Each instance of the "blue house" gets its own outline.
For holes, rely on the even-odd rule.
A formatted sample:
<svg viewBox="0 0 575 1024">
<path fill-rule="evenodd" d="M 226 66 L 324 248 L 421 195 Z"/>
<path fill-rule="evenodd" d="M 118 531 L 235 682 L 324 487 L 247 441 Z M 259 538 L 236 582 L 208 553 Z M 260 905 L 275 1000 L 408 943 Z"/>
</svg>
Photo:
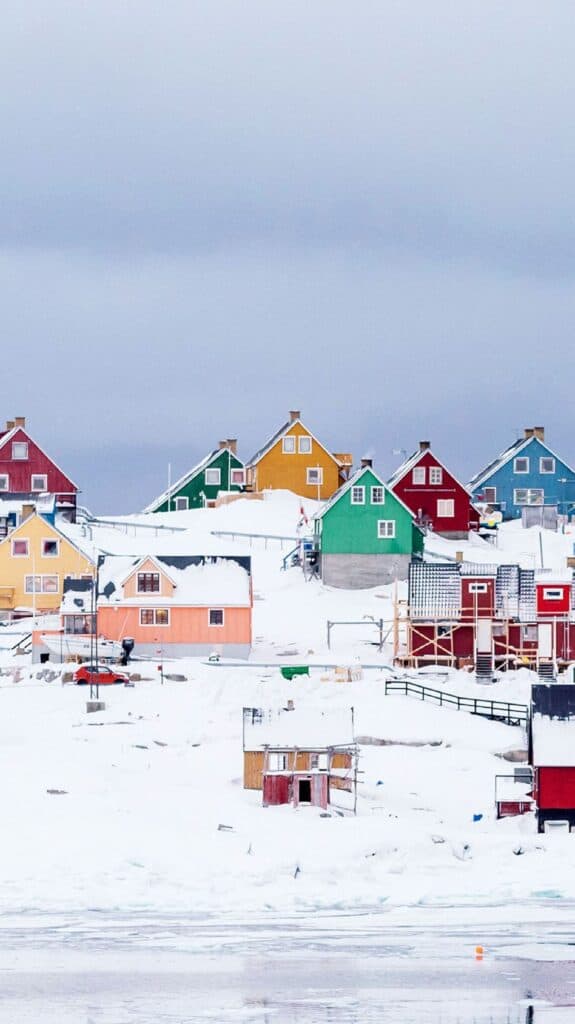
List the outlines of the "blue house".
<svg viewBox="0 0 575 1024">
<path fill-rule="evenodd" d="M 544 427 L 525 428 L 523 438 L 518 439 L 472 479 L 467 485 L 475 502 L 485 502 L 501 511 L 505 520 L 521 517 L 524 506 L 556 506 L 559 514 L 571 514 L 575 508 L 575 470 L 552 451 L 545 442 Z"/>
</svg>

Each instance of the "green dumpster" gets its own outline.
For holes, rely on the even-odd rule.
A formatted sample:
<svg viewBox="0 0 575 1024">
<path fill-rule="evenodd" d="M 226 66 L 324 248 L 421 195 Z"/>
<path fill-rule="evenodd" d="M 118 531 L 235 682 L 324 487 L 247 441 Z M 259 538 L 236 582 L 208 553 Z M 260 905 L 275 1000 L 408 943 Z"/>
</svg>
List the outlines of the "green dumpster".
<svg viewBox="0 0 575 1024">
<path fill-rule="evenodd" d="M 280 669 L 282 675 L 284 679 L 291 680 L 294 676 L 301 675 L 309 675 L 309 666 L 285 666 Z"/>
</svg>

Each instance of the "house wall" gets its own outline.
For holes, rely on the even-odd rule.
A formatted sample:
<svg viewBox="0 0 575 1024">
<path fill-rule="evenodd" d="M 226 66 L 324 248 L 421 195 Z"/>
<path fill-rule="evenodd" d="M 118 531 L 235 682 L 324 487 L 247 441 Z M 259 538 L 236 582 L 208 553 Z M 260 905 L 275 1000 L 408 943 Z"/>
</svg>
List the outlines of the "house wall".
<svg viewBox="0 0 575 1024">
<path fill-rule="evenodd" d="M 539 766 L 536 771 L 535 796 L 538 808 L 543 809 L 575 809 L 575 767 L 551 767 Z"/>
<path fill-rule="evenodd" d="M 33 514 L 0 543 L 0 609 L 11 610 L 22 606 L 31 608 L 35 606 L 38 611 L 59 611 L 63 595 L 63 584 L 66 576 L 92 575 L 94 571 L 93 563 L 41 516 Z M 46 576 L 58 576 L 57 590 L 53 593 L 26 593 L 24 580 L 27 575 Z M 42 542 L 45 538 L 59 540 L 59 554 L 55 557 L 42 556 Z M 28 556 L 12 556 L 12 541 L 28 539 Z"/>
<path fill-rule="evenodd" d="M 75 505 L 77 489 L 73 483 L 40 449 L 23 429 L 19 429 L 5 446 L 0 448 L 0 474 L 9 474 L 9 490 L 2 495 L 6 497 L 34 495 L 31 489 L 31 474 L 45 474 L 47 478 L 47 492 L 56 495 L 62 500 Z M 28 460 L 12 460 L 12 442 L 26 442 L 28 446 Z"/>
<path fill-rule="evenodd" d="M 220 491 L 242 491 L 242 486 L 231 483 L 231 469 L 244 469 L 244 463 L 227 449 L 222 449 L 222 451 L 216 454 L 213 460 L 180 488 L 172 491 L 168 509 L 168 500 L 164 501 L 154 512 L 160 512 L 175 511 L 175 497 L 187 497 L 189 509 L 204 507 L 204 501 L 214 501 Z M 219 485 L 206 484 L 205 475 L 206 469 L 220 469 L 221 480 Z"/>
<path fill-rule="evenodd" d="M 243 789 L 262 790 L 262 775 L 264 764 L 264 750 L 250 751 L 245 750 L 244 754 L 243 771 Z M 311 767 L 311 751 L 296 751 L 295 763 L 292 755 L 289 760 L 289 769 L 300 771 L 308 771 Z M 352 754 L 342 751 L 332 754 L 331 765 L 332 769 L 350 769 L 352 765 Z M 345 789 L 350 787 L 336 785 L 335 788 Z M 345 782 L 348 780 L 340 780 L 336 778 L 336 782 Z"/>
<path fill-rule="evenodd" d="M 297 451 L 292 454 L 283 453 L 282 438 L 264 455 L 253 469 L 250 479 L 257 490 L 272 489 L 286 489 L 307 498 L 324 500 L 328 498 L 338 489 L 340 482 L 340 471 L 338 463 L 312 438 L 312 445 L 310 454 L 302 454 Z M 323 468 L 323 483 L 319 485 L 307 483 L 307 467 L 318 467 Z M 286 432 L 285 436 L 312 436 L 302 423 L 294 423 Z"/>
<path fill-rule="evenodd" d="M 468 492 L 437 460 L 431 452 L 426 452 L 417 463 L 417 468 L 424 468 L 426 472 L 426 484 L 414 484 L 413 479 L 413 467 L 393 487 L 393 491 L 411 510 L 415 515 L 430 519 L 434 532 L 455 539 L 467 537 L 470 526 L 475 529 L 479 521 L 479 515 L 473 507 Z M 440 517 L 437 512 L 437 502 L 444 499 L 454 501 L 454 517 Z M 431 466 L 442 468 L 443 478 L 441 485 L 432 485 L 429 481 L 429 470 Z"/>
<path fill-rule="evenodd" d="M 352 503 L 352 487 L 341 495 L 318 521 L 321 525 L 320 540 L 322 563 L 326 555 L 403 555 L 410 556 L 423 550 L 423 538 L 420 530 L 413 527 L 413 517 L 392 492 L 384 487 L 385 499 L 383 504 L 371 504 L 371 487 L 381 486 L 381 482 L 375 474 L 368 470 L 357 479 L 357 485 L 365 487 L 365 504 L 357 505 Z M 378 538 L 378 520 L 393 520 L 395 524 L 395 538 Z M 406 573 L 400 578 L 408 578 Z"/>
<path fill-rule="evenodd" d="M 461 619 L 474 619 L 478 617 L 493 617 L 495 605 L 495 579 L 491 577 L 482 578 L 474 576 L 461 578 Z M 485 593 L 472 593 L 472 587 L 477 584 L 484 585 L 488 588 Z"/>
<path fill-rule="evenodd" d="M 229 653 L 230 647 L 249 650 L 251 644 L 252 612 L 250 607 L 226 608 L 225 603 L 213 606 L 224 608 L 224 623 L 222 627 L 210 626 L 207 607 L 170 607 L 170 622 L 168 626 L 140 626 L 139 608 L 152 608 L 155 604 L 149 598 L 135 606 L 119 605 L 98 607 L 98 633 L 106 639 L 119 640 L 126 636 L 134 637 L 138 652 L 171 647 L 174 656 L 183 656 L 174 652 L 175 648 L 191 653 L 201 654 L 221 649 Z"/>
<path fill-rule="evenodd" d="M 555 456 L 539 439 L 534 437 L 516 456 L 529 458 L 529 473 L 520 475 L 514 471 L 514 456 L 482 482 L 473 492 L 473 500 L 481 500 L 485 487 L 496 487 L 496 503 L 502 506 L 503 519 L 510 519 L 521 516 L 523 506 L 514 504 L 514 488 L 541 488 L 544 492 L 544 504 L 557 505 L 561 514 L 571 511 L 575 498 L 575 474 L 564 462 Z M 542 474 L 539 469 L 540 457 L 556 457 L 555 472 L 552 474 Z"/>
</svg>

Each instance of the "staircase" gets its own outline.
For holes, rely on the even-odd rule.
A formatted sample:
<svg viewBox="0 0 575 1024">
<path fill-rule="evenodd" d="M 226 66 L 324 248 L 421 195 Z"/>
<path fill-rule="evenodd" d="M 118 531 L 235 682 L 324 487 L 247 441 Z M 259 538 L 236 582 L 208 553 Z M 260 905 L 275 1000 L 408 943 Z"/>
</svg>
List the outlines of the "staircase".
<svg viewBox="0 0 575 1024">
<path fill-rule="evenodd" d="M 538 665 L 538 678 L 543 682 L 549 683 L 556 681 L 555 665 L 550 661 L 540 661 Z"/>
<path fill-rule="evenodd" d="M 493 677 L 493 659 L 491 654 L 485 654 L 477 653 L 475 660 L 476 679 L 479 681 L 491 681 Z"/>
</svg>

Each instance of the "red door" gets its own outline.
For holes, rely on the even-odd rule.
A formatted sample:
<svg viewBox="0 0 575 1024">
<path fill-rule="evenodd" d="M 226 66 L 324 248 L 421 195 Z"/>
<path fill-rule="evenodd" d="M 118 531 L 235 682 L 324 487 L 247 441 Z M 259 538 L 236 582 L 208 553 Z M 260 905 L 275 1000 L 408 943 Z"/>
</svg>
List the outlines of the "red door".
<svg viewBox="0 0 575 1024">
<path fill-rule="evenodd" d="M 290 802 L 290 777 L 287 775 L 264 775 L 263 780 L 263 806 L 268 806 L 286 804 Z"/>
</svg>

